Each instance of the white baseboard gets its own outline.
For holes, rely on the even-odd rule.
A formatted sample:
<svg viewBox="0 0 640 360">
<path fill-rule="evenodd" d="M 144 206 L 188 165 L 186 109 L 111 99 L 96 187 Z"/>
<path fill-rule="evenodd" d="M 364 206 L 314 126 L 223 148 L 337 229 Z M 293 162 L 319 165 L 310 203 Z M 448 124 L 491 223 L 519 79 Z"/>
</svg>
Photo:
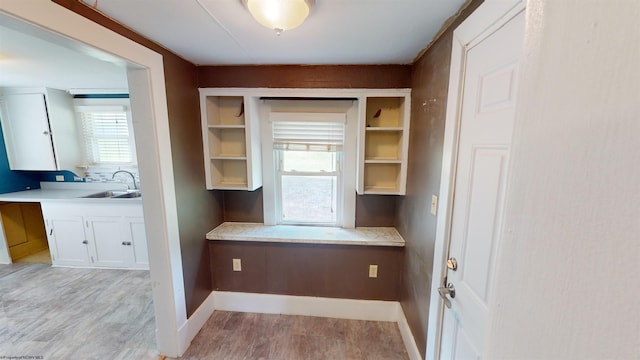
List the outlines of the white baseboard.
<svg viewBox="0 0 640 360">
<path fill-rule="evenodd" d="M 275 314 L 312 316 L 359 320 L 397 322 L 403 341 L 411 360 L 422 360 L 400 303 L 395 301 L 359 300 L 283 295 L 213 291 L 180 329 L 180 356 L 185 352 L 194 338 L 215 310 Z"/>
<path fill-rule="evenodd" d="M 221 292 L 215 291 L 215 310 L 274 314 L 297 315 L 327 317 L 358 320 L 385 321 L 396 321 L 397 313 L 397 302 L 391 301 L 360 300 L 313 297 L 231 292 Z"/>
<path fill-rule="evenodd" d="M 420 353 L 411 330 L 407 321 L 403 310 L 400 304 L 398 302 L 398 307 L 397 322 L 404 344 L 409 356 L 410 360 L 421 360 L 423 359 Z"/>
<path fill-rule="evenodd" d="M 215 305 L 215 295 L 212 291 L 205 300 L 178 330 L 179 342 L 179 352 L 178 356 L 182 356 L 186 351 L 195 337 L 215 310 L 214 303 Z"/>
</svg>

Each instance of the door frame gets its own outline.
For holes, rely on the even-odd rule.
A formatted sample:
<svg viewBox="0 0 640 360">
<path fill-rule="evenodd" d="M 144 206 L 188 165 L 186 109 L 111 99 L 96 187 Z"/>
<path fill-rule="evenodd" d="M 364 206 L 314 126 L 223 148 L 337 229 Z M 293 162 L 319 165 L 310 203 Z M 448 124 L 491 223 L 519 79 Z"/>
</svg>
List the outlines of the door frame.
<svg viewBox="0 0 640 360">
<path fill-rule="evenodd" d="M 467 51 L 508 22 L 516 15 L 525 9 L 525 0 L 486 0 L 466 19 L 453 31 L 453 38 L 444 137 L 440 188 L 434 252 L 434 256 L 431 283 L 427 337 L 426 359 L 435 360 L 440 358 L 440 350 L 444 309 L 444 303 L 437 291 L 444 279 L 450 239 L 455 181 L 456 173 L 461 112 L 464 88 L 463 84 L 466 62 Z"/>
<path fill-rule="evenodd" d="M 169 131 L 168 114 L 163 59 L 161 55 L 96 23 L 68 10 L 50 0 L 29 1 L 5 0 L 0 3 L 0 19 L 15 24 L 23 29 L 29 29 L 53 42 L 127 67 L 132 110 L 137 115 L 133 122 L 140 174 L 144 181 L 145 195 L 142 199 L 148 247 L 149 263 L 156 324 L 156 336 L 157 348 L 160 354 L 176 357 L 184 352 L 197 332 L 190 328 L 187 320 L 175 190 Z M 54 37 L 51 33 L 62 35 Z"/>
</svg>

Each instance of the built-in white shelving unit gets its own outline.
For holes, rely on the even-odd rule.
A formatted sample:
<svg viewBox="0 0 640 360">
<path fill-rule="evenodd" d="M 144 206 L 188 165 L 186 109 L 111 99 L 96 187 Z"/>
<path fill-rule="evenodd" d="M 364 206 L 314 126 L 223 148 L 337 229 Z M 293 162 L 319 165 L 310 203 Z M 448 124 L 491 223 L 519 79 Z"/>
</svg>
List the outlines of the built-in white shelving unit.
<svg viewBox="0 0 640 360">
<path fill-rule="evenodd" d="M 410 117 L 411 89 L 297 89 L 201 88 L 200 93 L 206 180 L 207 189 L 232 190 L 254 190 L 262 186 L 260 130 L 261 99 L 294 98 L 312 99 L 316 98 L 349 99 L 358 101 L 358 129 L 356 190 L 358 194 L 404 195 L 406 191 L 406 180 Z"/>
<path fill-rule="evenodd" d="M 385 93 L 384 91 L 374 94 L 368 94 L 361 99 L 361 128 L 359 146 L 359 161 L 358 194 L 381 194 L 404 195 L 406 187 L 406 177 L 409 130 L 410 90 L 390 90 Z"/>
<path fill-rule="evenodd" d="M 248 112 L 253 103 L 251 98 L 240 94 L 230 94 L 226 91 L 222 92 L 215 89 L 200 89 L 202 126 L 203 126 L 203 146 L 205 161 L 206 185 L 208 189 L 243 190 L 254 190 L 262 186 L 259 137 L 257 118 Z"/>
</svg>

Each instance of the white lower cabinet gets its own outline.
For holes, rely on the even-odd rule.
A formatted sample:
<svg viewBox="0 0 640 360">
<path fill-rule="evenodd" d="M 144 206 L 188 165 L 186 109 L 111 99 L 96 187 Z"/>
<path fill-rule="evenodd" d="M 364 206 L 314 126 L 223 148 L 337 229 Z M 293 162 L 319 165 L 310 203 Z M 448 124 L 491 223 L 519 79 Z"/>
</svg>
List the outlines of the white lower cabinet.
<svg viewBox="0 0 640 360">
<path fill-rule="evenodd" d="M 52 258 L 53 265 L 64 266 L 148 269 L 147 245 L 141 204 L 118 203 L 113 200 L 107 203 L 44 202 L 41 204 Z"/>
<path fill-rule="evenodd" d="M 52 257 L 52 262 L 57 265 L 82 266 L 90 263 L 89 253 L 84 228 L 83 218 L 80 216 L 65 215 L 62 213 L 50 213 L 48 219 L 43 209 L 47 231 L 47 236 Z M 60 234 L 60 238 L 65 241 L 55 242 L 55 234 Z"/>
</svg>

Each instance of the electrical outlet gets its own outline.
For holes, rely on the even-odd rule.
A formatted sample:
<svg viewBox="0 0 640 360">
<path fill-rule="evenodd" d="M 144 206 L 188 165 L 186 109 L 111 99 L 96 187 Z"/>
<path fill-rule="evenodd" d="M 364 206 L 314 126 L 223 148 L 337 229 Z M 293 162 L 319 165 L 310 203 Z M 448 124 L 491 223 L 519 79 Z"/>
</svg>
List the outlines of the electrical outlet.
<svg viewBox="0 0 640 360">
<path fill-rule="evenodd" d="M 432 195 L 431 208 L 431 214 L 435 216 L 437 213 L 437 206 L 438 198 L 436 195 Z"/>
<path fill-rule="evenodd" d="M 378 265 L 373 265 L 373 264 L 369 266 L 369 277 L 372 278 L 377 278 L 378 272 Z"/>
<path fill-rule="evenodd" d="M 241 259 L 238 259 L 234 258 L 233 261 L 233 271 L 238 271 L 236 272 L 242 271 L 241 264 Z"/>
<path fill-rule="evenodd" d="M 64 181 L 64 175 L 57 175 L 56 174 L 55 179 L 57 182 L 61 182 Z"/>
</svg>

